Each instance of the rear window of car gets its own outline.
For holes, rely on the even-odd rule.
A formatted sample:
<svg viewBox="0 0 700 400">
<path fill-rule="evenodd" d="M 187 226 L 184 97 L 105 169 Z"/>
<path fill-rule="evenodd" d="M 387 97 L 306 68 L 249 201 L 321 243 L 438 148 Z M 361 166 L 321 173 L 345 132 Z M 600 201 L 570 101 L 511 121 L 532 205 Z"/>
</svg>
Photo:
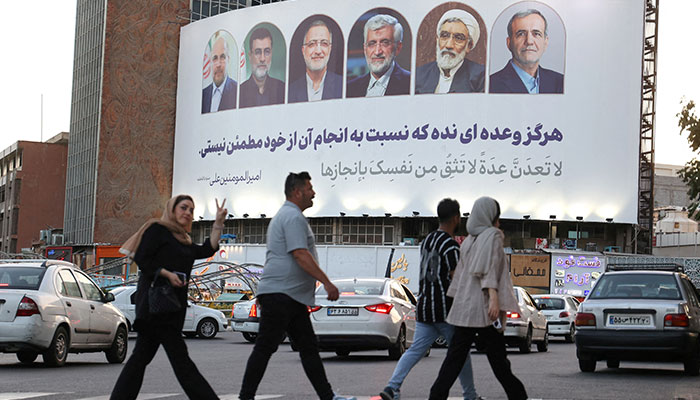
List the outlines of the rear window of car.
<svg viewBox="0 0 700 400">
<path fill-rule="evenodd" d="M 543 305 L 542 304 L 546 305 L 546 309 L 560 310 L 565 308 L 565 302 L 563 299 L 557 298 L 534 298 L 535 302 L 539 305 Z"/>
<path fill-rule="evenodd" d="M 597 298 L 601 299 L 608 298 L 656 299 L 665 299 L 680 300 L 682 297 L 677 281 L 673 275 L 639 274 L 631 274 L 603 275 L 594 288 L 589 298 Z"/>
<path fill-rule="evenodd" d="M 386 282 L 360 281 L 355 282 L 349 281 L 351 282 L 333 282 L 338 289 L 341 295 L 382 295 L 385 283 Z M 320 295 L 326 295 L 327 293 L 322 285 L 320 286 L 315 294 Z"/>
<path fill-rule="evenodd" d="M 0 270 L 0 290 L 5 289 L 27 289 L 34 290 L 38 289 L 46 270 L 45 268 L 31 267 L 2 267 Z"/>
</svg>

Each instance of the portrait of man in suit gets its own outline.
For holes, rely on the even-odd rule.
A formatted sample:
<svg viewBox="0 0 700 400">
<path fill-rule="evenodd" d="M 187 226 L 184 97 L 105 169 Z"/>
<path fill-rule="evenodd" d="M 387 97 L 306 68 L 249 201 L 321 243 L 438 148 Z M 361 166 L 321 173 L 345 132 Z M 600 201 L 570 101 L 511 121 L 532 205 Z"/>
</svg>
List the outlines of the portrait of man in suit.
<svg viewBox="0 0 700 400">
<path fill-rule="evenodd" d="M 363 50 L 369 72 L 348 82 L 346 97 L 371 97 L 410 94 L 410 72 L 400 67 L 396 61 L 396 57 L 401 52 L 403 45 L 403 27 L 395 17 L 385 14 L 377 14 L 367 20 L 364 26 L 364 35 Z"/>
<path fill-rule="evenodd" d="M 436 27 L 436 60 L 418 67 L 416 71 L 415 88 L 415 94 L 436 93 L 459 93 L 484 92 L 485 66 L 465 58 L 479 41 L 480 27 L 475 17 L 467 11 L 459 9 L 452 9 L 443 14 Z"/>
<path fill-rule="evenodd" d="M 333 38 L 331 31 L 325 22 L 319 19 L 311 22 L 304 37 L 301 49 L 305 66 L 305 72 L 303 76 L 293 81 L 289 87 L 289 103 L 334 99 L 342 97 L 342 80 L 341 76 L 329 70 L 328 65 L 332 50 Z"/>
<path fill-rule="evenodd" d="M 240 103 L 240 108 L 284 103 L 285 95 L 285 86 L 283 81 L 269 76 L 269 72 L 272 64 L 273 52 L 273 40 L 270 31 L 264 27 L 259 27 L 253 31 L 249 38 L 249 57 L 252 67 L 252 73 L 249 79 L 241 84 Z"/>
<path fill-rule="evenodd" d="M 202 94 L 202 114 L 230 109 L 234 109 L 236 105 L 238 86 L 236 81 L 228 76 L 228 69 L 231 53 L 229 46 L 225 37 L 223 31 L 217 31 L 212 38 L 213 44 L 208 58 L 209 70 L 207 76 L 211 76 L 212 83 L 204 88 Z"/>
<path fill-rule="evenodd" d="M 547 49 L 549 41 L 547 20 L 540 11 L 533 9 L 527 9 L 514 14 L 508 23 L 506 45 L 512 56 L 503 69 L 490 76 L 489 93 L 522 93 L 526 94 L 563 93 L 563 85 L 564 77 L 561 73 L 545 68 L 540 65 L 541 58 Z"/>
</svg>

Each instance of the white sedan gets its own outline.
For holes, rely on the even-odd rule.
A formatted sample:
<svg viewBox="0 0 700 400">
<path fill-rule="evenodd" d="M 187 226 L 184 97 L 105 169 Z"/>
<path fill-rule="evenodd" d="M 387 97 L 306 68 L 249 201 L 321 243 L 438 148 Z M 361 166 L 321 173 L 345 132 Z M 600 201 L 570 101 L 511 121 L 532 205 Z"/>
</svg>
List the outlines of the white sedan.
<svg viewBox="0 0 700 400">
<path fill-rule="evenodd" d="M 537 346 L 538 352 L 546 352 L 548 348 L 547 320 L 534 300 L 526 290 L 521 287 L 516 286 L 514 289 L 515 296 L 518 301 L 521 312 L 507 312 L 506 328 L 504 334 L 506 343 L 512 346 L 518 346 L 521 353 L 530 353 L 533 341 Z"/>
<path fill-rule="evenodd" d="M 219 331 L 225 331 L 228 327 L 228 320 L 222 312 L 206 307 L 193 304 L 189 300 L 182 332 L 188 337 L 193 337 L 197 335 L 202 338 L 210 339 L 215 337 Z M 133 325 L 135 317 L 136 286 L 125 286 L 116 288 L 111 291 L 114 295 L 115 299 L 114 303 L 124 314 L 128 320 L 129 330 Z"/>
<path fill-rule="evenodd" d="M 315 306 L 310 308 L 312 324 L 321 349 L 325 351 L 335 351 L 337 355 L 346 356 L 352 351 L 367 350 L 388 350 L 390 359 L 398 359 L 413 341 L 416 323 L 415 315 L 416 299 L 409 289 L 398 281 L 390 278 L 365 278 L 361 279 L 343 279 L 331 281 L 339 288 L 340 296 L 337 301 L 329 301 L 324 287 L 320 286 L 316 291 Z"/>
<path fill-rule="evenodd" d="M 65 364 L 68 353 L 104 352 L 109 363 L 122 363 L 126 356 L 128 343 L 126 319 L 120 310 L 111 303 L 115 297 L 110 293 L 106 294 L 85 274 L 72 263 L 54 260 L 15 260 L 0 262 L 0 352 L 15 353 L 21 363 L 32 363 L 40 353 L 46 365 L 61 366 Z"/>
<path fill-rule="evenodd" d="M 564 340 L 569 343 L 574 343 L 575 327 L 575 322 L 579 303 L 577 299 L 571 295 L 553 294 L 545 294 L 543 295 L 534 295 L 532 296 L 546 318 L 548 323 L 548 334 L 552 336 L 563 336 Z"/>
</svg>

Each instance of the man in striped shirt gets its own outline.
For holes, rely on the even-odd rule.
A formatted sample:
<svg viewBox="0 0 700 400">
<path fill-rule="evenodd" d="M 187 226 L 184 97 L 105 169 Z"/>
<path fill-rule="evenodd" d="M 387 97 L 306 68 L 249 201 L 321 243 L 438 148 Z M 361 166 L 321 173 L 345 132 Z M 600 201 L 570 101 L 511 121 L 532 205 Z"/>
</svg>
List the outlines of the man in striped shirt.
<svg viewBox="0 0 700 400">
<path fill-rule="evenodd" d="M 459 245 L 453 238 L 460 222 L 460 207 L 456 200 L 446 198 L 439 203 L 437 209 L 439 228 L 428 235 L 421 244 L 421 260 L 420 289 L 416 313 L 417 323 L 413 343 L 400 359 L 389 382 L 380 395 L 383 400 L 398 400 L 400 396 L 400 387 L 408 373 L 425 354 L 437 338 L 443 336 L 449 343 L 455 329 L 445 321 L 453 300 L 447 297 L 446 293 L 459 257 Z M 479 399 L 474 387 L 471 362 L 472 358 L 468 357 L 459 376 L 465 400 Z"/>
</svg>

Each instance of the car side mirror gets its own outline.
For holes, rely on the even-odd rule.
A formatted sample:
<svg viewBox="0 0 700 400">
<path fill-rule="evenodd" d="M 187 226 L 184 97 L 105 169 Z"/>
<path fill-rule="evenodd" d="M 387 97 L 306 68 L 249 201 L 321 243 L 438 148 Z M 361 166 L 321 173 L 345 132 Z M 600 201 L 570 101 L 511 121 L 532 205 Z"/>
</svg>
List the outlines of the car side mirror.
<svg viewBox="0 0 700 400">
<path fill-rule="evenodd" d="M 115 299 L 114 295 L 110 292 L 105 294 L 104 294 L 103 298 L 103 302 L 107 303 L 109 302 L 113 302 Z"/>
<path fill-rule="evenodd" d="M 540 303 L 542 304 L 538 304 L 538 308 L 539 310 L 543 310 L 547 309 L 547 305 L 544 303 Z"/>
</svg>

